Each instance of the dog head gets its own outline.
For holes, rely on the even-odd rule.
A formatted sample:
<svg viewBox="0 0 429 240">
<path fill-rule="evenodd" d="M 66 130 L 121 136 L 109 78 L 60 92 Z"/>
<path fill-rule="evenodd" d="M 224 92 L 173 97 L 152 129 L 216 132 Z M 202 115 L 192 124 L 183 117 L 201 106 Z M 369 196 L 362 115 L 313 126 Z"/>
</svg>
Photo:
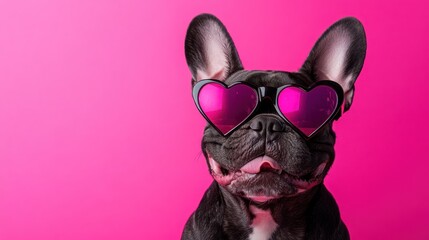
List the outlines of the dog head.
<svg viewBox="0 0 429 240">
<path fill-rule="evenodd" d="M 305 192 L 322 182 L 333 162 L 335 154 L 334 150 L 335 134 L 332 128 L 332 120 L 323 125 L 310 139 L 301 134 L 273 110 L 273 101 L 267 98 L 265 110 L 257 112 L 226 136 L 210 124 L 205 127 L 202 143 L 202 150 L 206 158 L 211 174 L 216 181 L 232 193 L 256 202 L 264 202 L 274 199 L 292 196 Z M 193 77 L 192 82 L 193 86 L 203 79 L 218 79 L 228 86 L 238 82 L 245 82 L 257 87 L 279 88 L 289 84 L 297 84 L 306 89 L 320 80 L 330 80 L 339 84 L 342 88 L 344 98 L 343 112 L 347 111 L 352 104 L 354 92 L 354 84 L 362 68 L 366 52 L 366 40 L 363 26 L 356 18 L 343 18 L 327 29 L 316 43 L 299 72 L 244 70 L 235 46 L 224 25 L 214 15 L 202 14 L 193 19 L 188 29 L 185 42 L 186 59 Z"/>
</svg>

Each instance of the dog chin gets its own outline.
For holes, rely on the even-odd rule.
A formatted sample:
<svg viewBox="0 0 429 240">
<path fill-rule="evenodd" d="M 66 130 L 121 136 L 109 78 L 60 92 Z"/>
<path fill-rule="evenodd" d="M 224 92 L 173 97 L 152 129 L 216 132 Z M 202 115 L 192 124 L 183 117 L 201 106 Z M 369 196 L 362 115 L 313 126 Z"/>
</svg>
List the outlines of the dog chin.
<svg viewBox="0 0 429 240">
<path fill-rule="evenodd" d="M 209 155 L 209 162 L 212 175 L 215 181 L 232 193 L 239 196 L 258 203 L 263 203 L 280 198 L 293 196 L 307 191 L 317 185 L 321 183 L 326 172 L 326 161 L 319 165 L 311 174 L 307 174 L 305 178 L 292 175 L 283 170 L 275 160 L 267 156 L 262 156 L 254 159 L 238 170 L 231 171 L 224 168 Z"/>
</svg>

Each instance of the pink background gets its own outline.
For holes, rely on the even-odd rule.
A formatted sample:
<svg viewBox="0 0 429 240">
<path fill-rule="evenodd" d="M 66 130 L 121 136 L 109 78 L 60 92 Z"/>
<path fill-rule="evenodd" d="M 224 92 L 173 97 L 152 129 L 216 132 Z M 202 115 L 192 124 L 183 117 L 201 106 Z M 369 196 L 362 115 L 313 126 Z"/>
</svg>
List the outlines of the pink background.
<svg viewBox="0 0 429 240">
<path fill-rule="evenodd" d="M 234 39 L 245 67 L 251 69 L 297 70 L 322 32 L 335 21 L 344 16 L 355 16 L 363 22 L 367 32 L 368 50 L 365 65 L 357 83 L 355 101 L 351 109 L 335 126 L 338 136 L 336 161 L 325 183 L 335 197 L 353 239 L 428 239 L 429 213 L 428 160 L 429 134 L 427 126 L 429 113 L 427 89 L 429 85 L 427 4 L 416 1 L 322 1 L 318 2 L 296 1 L 192 1 L 159 1 L 51 0 L 15 1 L 0 1 L 0 239 L 68 239 L 178 239 L 187 218 L 196 207 L 211 180 L 199 147 L 204 122 L 194 106 L 191 96 L 190 74 L 185 63 L 183 44 L 187 25 L 195 15 L 204 12 L 214 13 L 224 22 Z"/>
</svg>

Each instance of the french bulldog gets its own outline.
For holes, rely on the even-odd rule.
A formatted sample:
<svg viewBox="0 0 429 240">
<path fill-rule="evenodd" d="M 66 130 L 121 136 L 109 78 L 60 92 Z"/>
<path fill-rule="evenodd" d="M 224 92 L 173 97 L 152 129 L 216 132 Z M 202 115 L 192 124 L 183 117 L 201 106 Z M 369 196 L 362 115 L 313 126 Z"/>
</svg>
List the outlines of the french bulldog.
<svg viewBox="0 0 429 240">
<path fill-rule="evenodd" d="M 221 82 L 226 86 L 231 86 L 238 82 L 247 83 L 256 88 L 278 89 L 286 85 L 298 85 L 305 89 L 322 80 L 334 82 L 341 86 L 343 101 L 338 114 L 330 119 L 310 137 L 299 131 L 292 121 L 288 121 L 275 110 L 273 97 L 262 97 L 260 104 L 264 106 L 226 135 L 210 121 L 205 128 L 201 146 L 210 172 L 214 180 L 204 195 L 198 207 L 188 220 L 182 234 L 182 240 L 196 239 L 200 240 L 229 239 L 233 240 L 298 239 L 349 239 L 349 233 L 341 218 L 336 202 L 322 181 L 333 163 L 335 154 L 334 147 L 336 136 L 332 126 L 334 120 L 338 120 L 342 114 L 351 108 L 355 89 L 354 84 L 362 68 L 366 53 L 366 38 L 364 29 L 360 21 L 352 17 L 343 18 L 328 28 L 315 44 L 301 68 L 296 72 L 276 71 L 244 70 L 233 40 L 225 27 L 218 18 L 209 14 L 202 14 L 195 17 L 190 24 L 186 34 L 185 45 L 186 60 L 192 75 L 192 86 L 206 79 L 214 79 Z"/>
</svg>

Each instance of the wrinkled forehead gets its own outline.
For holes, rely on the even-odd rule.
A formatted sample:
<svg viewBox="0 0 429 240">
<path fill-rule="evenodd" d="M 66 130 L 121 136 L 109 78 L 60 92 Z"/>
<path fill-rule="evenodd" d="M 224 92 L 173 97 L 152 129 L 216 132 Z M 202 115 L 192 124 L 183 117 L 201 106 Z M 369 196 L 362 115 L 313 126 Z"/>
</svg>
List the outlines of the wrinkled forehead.
<svg viewBox="0 0 429 240">
<path fill-rule="evenodd" d="M 228 85 L 229 85 L 235 82 L 242 81 L 250 83 L 255 86 L 262 87 L 260 86 L 271 87 L 279 87 L 288 84 L 298 84 L 306 88 L 314 82 L 305 75 L 300 73 L 287 72 L 279 71 L 266 71 L 254 70 L 250 71 L 246 70 L 242 70 L 236 72 L 224 81 Z"/>
</svg>

